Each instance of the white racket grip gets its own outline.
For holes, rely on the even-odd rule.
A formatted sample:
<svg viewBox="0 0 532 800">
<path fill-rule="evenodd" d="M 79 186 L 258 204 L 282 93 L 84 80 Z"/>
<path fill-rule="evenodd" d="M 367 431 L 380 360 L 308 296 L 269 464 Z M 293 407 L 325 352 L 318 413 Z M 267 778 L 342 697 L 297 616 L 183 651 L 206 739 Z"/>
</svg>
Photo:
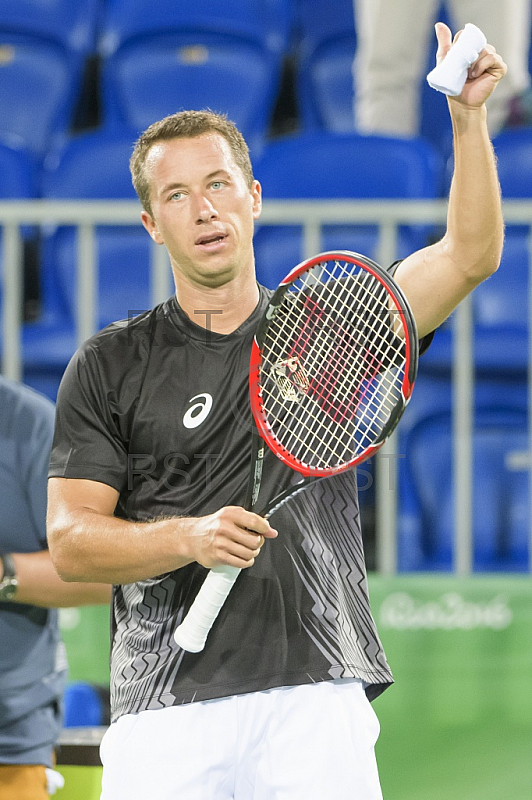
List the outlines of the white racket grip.
<svg viewBox="0 0 532 800">
<path fill-rule="evenodd" d="M 461 92 L 467 79 L 468 69 L 476 60 L 483 49 L 486 45 L 487 41 L 485 36 L 480 29 L 471 23 L 467 23 L 458 39 L 453 44 L 443 60 L 427 75 L 427 81 L 431 87 L 447 95 L 458 96 Z"/>
<path fill-rule="evenodd" d="M 209 632 L 242 569 L 229 566 L 219 566 L 210 570 L 205 579 L 185 618 L 175 631 L 174 638 L 177 644 L 186 651 L 196 653 L 203 650 Z"/>
</svg>

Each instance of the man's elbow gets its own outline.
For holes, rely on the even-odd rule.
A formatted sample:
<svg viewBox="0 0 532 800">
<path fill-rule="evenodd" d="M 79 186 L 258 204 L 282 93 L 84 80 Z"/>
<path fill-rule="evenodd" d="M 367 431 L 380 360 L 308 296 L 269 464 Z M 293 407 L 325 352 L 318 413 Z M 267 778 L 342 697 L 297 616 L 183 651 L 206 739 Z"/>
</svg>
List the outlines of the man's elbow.
<svg viewBox="0 0 532 800">
<path fill-rule="evenodd" d="M 500 265 L 502 256 L 502 245 L 497 244 L 484 249 L 481 253 L 472 254 L 470 258 L 465 260 L 463 263 L 467 264 L 467 275 L 472 288 L 491 277 L 498 269 Z"/>
<path fill-rule="evenodd" d="M 47 538 L 50 557 L 56 572 L 63 581 L 68 582 L 83 581 L 81 573 L 82 559 L 76 555 L 71 533 L 68 529 L 49 519 L 47 525 Z"/>
<path fill-rule="evenodd" d="M 498 269 L 500 265 L 502 257 L 503 243 L 501 242 L 500 246 L 498 245 L 486 254 L 483 264 L 483 279 L 486 279 L 493 275 Z"/>
<path fill-rule="evenodd" d="M 491 240 L 485 249 L 483 259 L 483 269 L 484 277 L 481 279 L 486 279 L 495 273 L 498 269 L 500 265 L 502 257 L 504 245 L 504 227 L 502 224 L 495 226 Z"/>
</svg>

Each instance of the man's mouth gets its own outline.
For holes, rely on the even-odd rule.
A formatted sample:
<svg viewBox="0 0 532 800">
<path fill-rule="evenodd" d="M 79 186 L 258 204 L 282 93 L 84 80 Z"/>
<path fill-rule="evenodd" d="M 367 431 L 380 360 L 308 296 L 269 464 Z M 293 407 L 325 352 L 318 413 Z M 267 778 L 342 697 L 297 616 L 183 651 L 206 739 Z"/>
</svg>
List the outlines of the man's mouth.
<svg viewBox="0 0 532 800">
<path fill-rule="evenodd" d="M 213 234 L 202 237 L 196 241 L 196 244 L 202 246 L 209 245 L 213 245 L 218 243 L 226 239 L 226 235 L 222 234 Z"/>
</svg>

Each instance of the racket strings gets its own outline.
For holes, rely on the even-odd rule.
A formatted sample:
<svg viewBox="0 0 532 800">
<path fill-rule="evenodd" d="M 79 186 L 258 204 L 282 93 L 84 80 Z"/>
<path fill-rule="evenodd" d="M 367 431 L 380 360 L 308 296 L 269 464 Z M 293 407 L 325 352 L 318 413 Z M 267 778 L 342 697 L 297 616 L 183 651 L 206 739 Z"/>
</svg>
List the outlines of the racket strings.
<svg viewBox="0 0 532 800">
<path fill-rule="evenodd" d="M 336 261 L 322 263 L 305 273 L 288 290 L 280 310 L 270 324 L 262 347 L 261 398 L 268 423 L 280 444 L 301 462 L 318 469 L 346 463 L 377 441 L 393 410 L 401 400 L 405 363 L 405 344 L 385 287 L 370 272 L 350 263 Z"/>
<path fill-rule="evenodd" d="M 347 400 L 341 403 L 337 396 L 338 384 L 337 375 L 339 368 L 343 368 L 349 356 L 349 351 L 342 354 L 332 368 L 329 360 L 328 367 L 329 371 L 327 380 L 315 381 L 320 388 L 316 398 L 322 410 L 327 413 L 328 417 L 313 414 L 312 408 L 310 416 L 300 416 L 299 424 L 291 430 L 290 440 L 286 442 L 287 448 L 303 460 L 308 460 L 309 456 L 297 448 L 297 440 L 304 445 L 310 440 L 316 455 L 318 443 L 323 453 L 323 447 L 334 443 L 335 451 L 324 456 L 325 462 L 334 455 L 341 461 L 352 457 L 353 449 L 360 451 L 369 444 L 368 437 L 376 438 L 382 426 L 374 424 L 377 419 L 376 408 L 371 421 L 368 417 L 368 412 L 371 408 L 370 402 L 364 415 L 365 419 L 360 415 L 354 427 L 348 424 L 354 420 L 353 410 L 360 406 L 361 397 L 357 395 L 357 385 L 349 386 L 353 393 L 347 395 Z M 367 387 L 379 371 L 379 364 L 371 366 L 363 377 Z M 365 388 L 361 400 L 367 400 L 368 396 L 367 388 Z M 322 401 L 326 394 L 326 402 Z M 374 430 L 371 429 L 372 422 Z"/>
<path fill-rule="evenodd" d="M 365 381 L 371 381 L 382 368 L 382 363 L 371 350 L 367 349 L 367 329 L 362 337 L 356 330 L 353 335 L 329 321 L 330 327 L 333 333 L 333 341 L 327 355 L 328 368 L 315 378 L 311 385 L 319 395 L 323 409 L 332 415 L 335 421 L 352 416 L 359 402 L 359 395 L 348 393 L 342 385 L 346 371 L 353 363 L 355 368 L 351 383 L 362 386 Z M 321 318 L 325 312 L 314 303 L 315 309 L 310 309 L 306 328 L 312 326 L 313 332 L 319 335 L 320 328 Z M 314 350 L 323 353 L 324 345 L 319 341 Z M 371 329 L 372 335 L 376 333 L 374 325 Z M 292 349 L 297 352 L 299 343 Z M 315 310 L 319 319 L 313 319 L 316 315 Z"/>
<path fill-rule="evenodd" d="M 332 324 L 337 343 L 327 349 L 328 362 L 327 368 L 313 383 L 320 387 L 319 393 L 322 398 L 329 394 L 335 394 L 337 398 L 342 396 L 338 383 L 344 373 L 344 367 L 355 361 L 355 371 L 347 393 L 344 386 L 343 396 L 348 398 L 348 405 L 341 410 L 346 417 L 345 409 L 355 409 L 359 401 L 355 394 L 353 401 L 352 388 L 363 384 L 363 379 L 370 382 L 382 367 L 382 362 L 376 359 L 370 348 L 366 347 L 359 334 L 355 330 L 355 349 L 346 339 L 353 333 L 335 325 L 333 317 Z M 301 353 L 305 349 L 300 343 L 306 344 L 310 338 L 320 331 L 319 325 L 322 325 L 321 330 L 326 332 L 327 328 L 322 324 L 323 309 L 313 303 L 314 308 L 318 308 L 318 315 L 321 319 L 316 319 L 316 314 L 308 314 L 309 302 L 306 298 L 304 309 L 305 319 L 298 319 L 296 324 L 303 325 L 303 333 L 292 350 Z M 377 333 L 375 325 L 376 319 L 373 315 L 371 326 L 365 325 L 366 329 L 369 327 L 370 338 L 374 340 Z M 326 348 L 318 341 L 318 346 L 313 349 L 320 357 Z M 336 295 L 332 309 L 337 310 L 341 299 Z M 377 321 L 381 328 L 384 324 L 382 315 Z M 311 359 L 312 353 L 307 351 L 307 364 Z M 357 310 L 360 310 L 360 303 L 356 297 Z M 329 387 L 330 392 L 324 391 L 323 386 Z M 315 373 L 317 364 L 311 364 Z M 386 323 L 386 334 L 389 330 L 389 324 Z M 338 411 L 338 399 L 334 408 Z M 338 413 L 332 415 L 338 421 Z M 330 339 L 328 333 L 325 340 Z"/>
</svg>

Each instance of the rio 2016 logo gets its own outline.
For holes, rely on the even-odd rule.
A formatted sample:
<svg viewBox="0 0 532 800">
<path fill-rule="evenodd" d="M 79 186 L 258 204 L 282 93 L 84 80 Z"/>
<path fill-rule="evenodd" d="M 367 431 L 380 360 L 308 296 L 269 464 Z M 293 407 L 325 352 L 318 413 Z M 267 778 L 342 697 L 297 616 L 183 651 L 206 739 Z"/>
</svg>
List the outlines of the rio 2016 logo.
<svg viewBox="0 0 532 800">
<path fill-rule="evenodd" d="M 486 628 L 496 630 L 508 628 L 514 617 L 507 598 L 500 594 L 488 600 L 473 602 L 466 599 L 456 592 L 446 593 L 432 600 L 423 600 L 414 597 L 406 592 L 395 592 L 386 597 L 380 608 L 380 623 L 384 627 L 400 630 L 412 630 L 417 629 L 434 630 L 439 629 L 446 630 Z"/>
</svg>

